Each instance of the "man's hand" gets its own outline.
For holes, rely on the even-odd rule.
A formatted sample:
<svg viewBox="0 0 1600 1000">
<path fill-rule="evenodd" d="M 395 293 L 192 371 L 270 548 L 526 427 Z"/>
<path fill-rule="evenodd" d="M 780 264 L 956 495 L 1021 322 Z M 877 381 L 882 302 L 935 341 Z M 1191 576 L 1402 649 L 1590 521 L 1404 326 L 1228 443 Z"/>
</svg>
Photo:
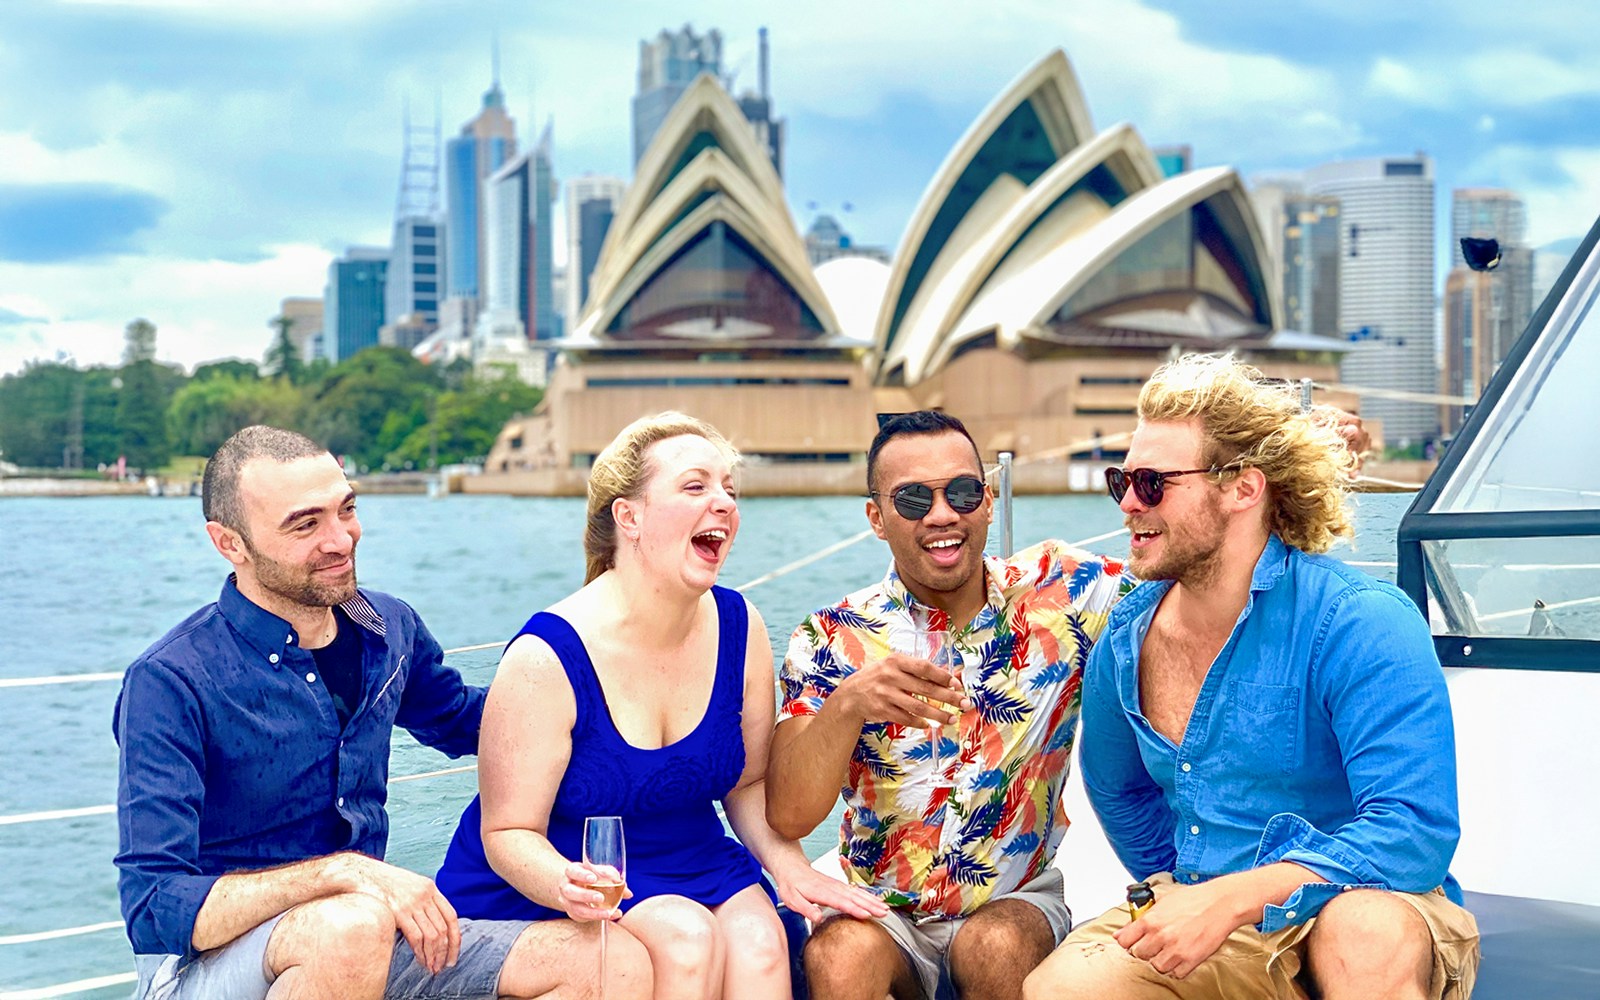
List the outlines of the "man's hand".
<svg viewBox="0 0 1600 1000">
<path fill-rule="evenodd" d="M 1335 430 L 1343 441 L 1355 460 L 1351 475 L 1358 474 L 1366 456 L 1372 446 L 1371 434 L 1364 427 L 1362 419 L 1359 415 L 1328 405 L 1323 405 L 1315 408 L 1313 412 L 1314 417 Z"/>
<path fill-rule="evenodd" d="M 382 901 L 394 915 L 396 926 L 416 954 L 420 963 L 433 975 L 456 964 L 460 947 L 460 930 L 456 912 L 431 879 L 360 854 L 344 853 L 330 857 L 331 875 L 351 891 L 369 895 Z"/>
<path fill-rule="evenodd" d="M 1142 917 L 1117 932 L 1113 937 L 1133 956 L 1146 961 L 1157 971 L 1176 979 L 1183 979 L 1214 954 L 1232 932 L 1247 922 L 1248 918 L 1239 916 L 1232 892 L 1216 880 L 1192 886 L 1162 883 L 1155 886 L 1157 900 Z"/>
<path fill-rule="evenodd" d="M 942 706 L 955 705 L 967 710 L 973 706 L 952 671 L 933 664 L 931 660 L 897 653 L 890 653 L 881 659 L 868 663 L 841 681 L 832 698 L 844 697 L 843 707 L 863 723 L 887 723 L 918 727 L 949 724 L 957 716 Z"/>
</svg>

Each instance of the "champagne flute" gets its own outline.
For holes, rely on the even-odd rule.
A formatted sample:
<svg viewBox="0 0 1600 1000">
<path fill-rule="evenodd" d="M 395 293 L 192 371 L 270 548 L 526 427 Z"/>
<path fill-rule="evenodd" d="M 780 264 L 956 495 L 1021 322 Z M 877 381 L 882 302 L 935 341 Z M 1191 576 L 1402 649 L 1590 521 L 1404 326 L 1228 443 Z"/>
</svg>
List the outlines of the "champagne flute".
<svg viewBox="0 0 1600 1000">
<path fill-rule="evenodd" d="M 907 654 L 931 661 L 935 665 L 954 672 L 954 648 L 951 634 L 945 630 L 926 628 L 915 628 L 906 634 Z M 947 774 L 941 751 L 943 732 L 942 724 L 930 721 L 927 731 L 930 750 L 930 762 L 933 773 L 933 781 L 936 787 L 952 787 L 955 780 Z M 945 696 L 935 708 L 954 703 L 953 693 Z"/>
<path fill-rule="evenodd" d="M 583 838 L 583 862 L 595 870 L 597 881 L 590 886 L 602 894 L 604 903 L 608 910 L 613 910 L 619 905 L 625 890 L 626 872 L 626 854 L 622 818 L 618 816 L 594 816 L 585 818 Z M 601 921 L 600 933 L 599 1000 L 605 999 L 607 926 L 611 921 L 609 916 Z"/>
</svg>

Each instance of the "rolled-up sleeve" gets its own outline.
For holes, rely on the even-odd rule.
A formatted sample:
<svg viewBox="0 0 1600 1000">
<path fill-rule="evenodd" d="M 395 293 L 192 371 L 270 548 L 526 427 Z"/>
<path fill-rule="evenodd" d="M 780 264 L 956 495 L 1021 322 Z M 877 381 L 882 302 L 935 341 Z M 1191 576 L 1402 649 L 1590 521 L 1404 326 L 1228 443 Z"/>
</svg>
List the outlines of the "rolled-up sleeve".
<svg viewBox="0 0 1600 1000">
<path fill-rule="evenodd" d="M 1129 872 L 1138 878 L 1173 869 L 1177 860 L 1173 838 L 1175 819 L 1158 784 L 1150 777 L 1139 751 L 1136 734 L 1117 694 L 1116 665 L 1110 641 L 1103 640 L 1095 645 L 1086 668 L 1082 699 L 1081 771 L 1087 796 L 1113 849 Z"/>
<path fill-rule="evenodd" d="M 1331 883 L 1306 885 L 1280 907 L 1269 907 L 1262 930 L 1307 920 L 1343 888 L 1374 887 L 1409 893 L 1428 892 L 1444 883 L 1460 834 L 1453 724 L 1447 688 L 1426 625 L 1404 597 L 1375 589 L 1349 593 L 1331 608 L 1322 624 L 1321 653 L 1313 665 L 1313 682 L 1331 721 L 1347 775 L 1355 816 L 1335 829 L 1323 830 L 1293 813 L 1274 816 L 1263 833 L 1257 865 L 1286 861 L 1301 865 Z"/>
<path fill-rule="evenodd" d="M 218 876 L 203 874 L 198 864 L 205 770 L 204 731 L 199 702 L 187 684 L 159 662 L 141 660 L 128 669 L 114 717 L 114 734 L 120 746 L 118 785 L 119 850 L 115 862 L 119 870 L 119 896 L 130 940 L 136 954 L 172 954 L 193 957 L 192 937 L 196 918 Z"/>
</svg>

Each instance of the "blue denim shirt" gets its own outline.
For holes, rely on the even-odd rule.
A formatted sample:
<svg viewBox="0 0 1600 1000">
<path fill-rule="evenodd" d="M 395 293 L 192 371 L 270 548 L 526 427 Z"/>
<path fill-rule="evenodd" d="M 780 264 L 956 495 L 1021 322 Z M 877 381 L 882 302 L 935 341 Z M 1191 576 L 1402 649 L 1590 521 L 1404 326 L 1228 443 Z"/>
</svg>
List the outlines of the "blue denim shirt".
<svg viewBox="0 0 1600 1000">
<path fill-rule="evenodd" d="M 1119 604 L 1086 669 L 1082 716 L 1081 768 L 1087 794 L 1119 859 L 1138 878 L 1169 870 L 1179 883 L 1193 883 L 1282 861 L 1295 862 L 1329 881 L 1303 885 L 1280 906 L 1267 906 L 1260 929 L 1267 932 L 1307 920 L 1343 889 L 1363 887 L 1422 893 L 1443 885 L 1452 901 L 1463 901 L 1448 868 L 1459 838 L 1454 732 L 1447 690 L 1426 624 L 1404 592 L 1328 557 L 1306 555 L 1271 536 L 1255 568 L 1247 604 L 1204 681 L 1180 745 L 1159 734 L 1141 713 L 1138 664 L 1141 645 L 1170 582 L 1143 583 Z"/>
<path fill-rule="evenodd" d="M 392 727 L 398 724 L 450 756 L 475 753 L 485 691 L 466 686 L 457 672 L 442 665 L 442 649 L 410 606 L 385 594 L 365 590 L 341 607 L 360 628 L 362 642 L 363 701 L 342 731 L 312 654 L 300 647 L 293 627 L 245 598 L 230 577 L 217 602 L 197 611 L 135 660 L 125 674 L 112 725 L 121 751 L 118 782 L 119 884 L 122 910 L 134 953 L 193 956 L 192 935 L 196 916 L 217 877 L 233 871 L 260 869 L 347 850 L 382 858 L 389 834 L 385 807 Z"/>
</svg>

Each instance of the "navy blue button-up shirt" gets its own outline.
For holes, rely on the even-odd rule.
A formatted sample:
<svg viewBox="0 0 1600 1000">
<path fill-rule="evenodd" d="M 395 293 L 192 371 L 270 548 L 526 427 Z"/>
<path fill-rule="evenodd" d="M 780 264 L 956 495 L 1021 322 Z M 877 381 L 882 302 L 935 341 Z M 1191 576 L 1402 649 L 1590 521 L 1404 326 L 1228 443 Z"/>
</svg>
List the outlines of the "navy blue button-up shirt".
<svg viewBox="0 0 1600 1000">
<path fill-rule="evenodd" d="M 125 673 L 112 726 L 121 751 L 118 786 L 119 886 L 123 914 L 135 954 L 195 955 L 190 942 L 196 917 L 216 878 L 229 872 L 264 868 L 347 850 L 382 858 L 389 834 L 385 808 L 392 728 L 401 725 L 423 742 L 453 756 L 476 753 L 485 690 L 466 686 L 457 672 L 442 665 L 442 649 L 410 606 L 386 594 L 364 590 L 341 607 L 358 626 L 362 641 L 362 701 L 342 730 L 312 654 L 300 647 L 294 628 L 241 595 L 231 576 L 216 603 L 200 609 L 140 656 Z"/>
<path fill-rule="evenodd" d="M 1307 920 L 1343 888 L 1379 888 L 1417 893 L 1443 886 L 1452 901 L 1463 901 L 1448 867 L 1459 839 L 1454 733 L 1447 688 L 1426 624 L 1403 592 L 1328 557 L 1306 555 L 1271 536 L 1255 568 L 1248 602 L 1204 680 L 1181 743 L 1174 746 L 1141 713 L 1138 663 L 1143 640 L 1170 582 L 1143 583 L 1119 604 L 1086 669 L 1082 714 L 1081 769 L 1086 791 L 1112 846 L 1135 877 L 1171 870 L 1179 883 L 1192 883 L 1281 861 L 1296 862 L 1329 882 L 1304 885 L 1280 906 L 1267 906 L 1260 929 L 1270 931 Z"/>
</svg>

